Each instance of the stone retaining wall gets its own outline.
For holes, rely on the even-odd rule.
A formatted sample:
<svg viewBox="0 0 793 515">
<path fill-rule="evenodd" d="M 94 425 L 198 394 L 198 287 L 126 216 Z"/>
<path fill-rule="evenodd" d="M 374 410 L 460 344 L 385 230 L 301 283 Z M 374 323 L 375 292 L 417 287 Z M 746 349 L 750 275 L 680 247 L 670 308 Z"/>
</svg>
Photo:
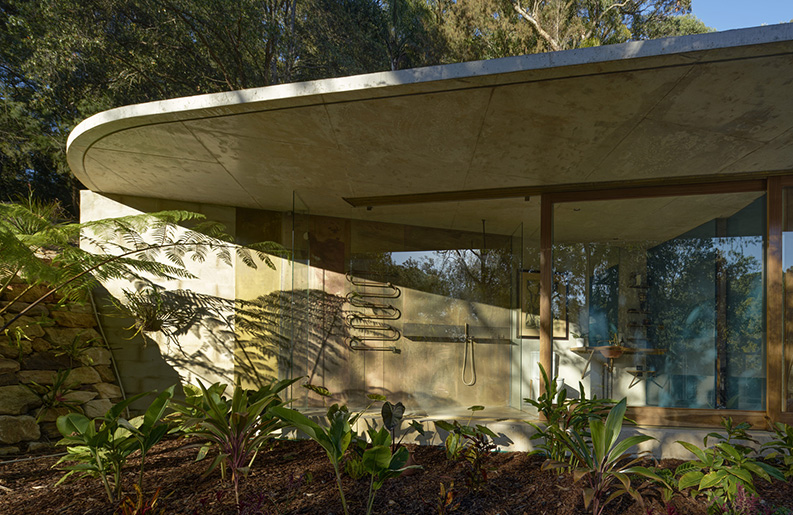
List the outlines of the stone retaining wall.
<svg viewBox="0 0 793 515">
<path fill-rule="evenodd" d="M 100 417 L 115 403 L 121 400 L 122 394 L 112 368 L 112 356 L 96 327 L 97 322 L 90 304 L 71 303 L 57 304 L 58 298 L 49 298 L 12 324 L 6 335 L 0 335 L 0 455 L 32 452 L 54 444 L 61 438 L 55 423 L 56 418 L 72 410 L 79 410 L 89 417 Z M 61 400 L 71 407 L 48 408 L 42 398 L 47 397 L 60 371 L 69 371 L 65 383 L 68 387 Z M 12 305 L 5 315 L 6 322 L 46 292 L 45 287 L 35 287 Z M 6 306 L 28 286 L 21 284 L 10 284 L 0 295 L 0 306 Z"/>
</svg>

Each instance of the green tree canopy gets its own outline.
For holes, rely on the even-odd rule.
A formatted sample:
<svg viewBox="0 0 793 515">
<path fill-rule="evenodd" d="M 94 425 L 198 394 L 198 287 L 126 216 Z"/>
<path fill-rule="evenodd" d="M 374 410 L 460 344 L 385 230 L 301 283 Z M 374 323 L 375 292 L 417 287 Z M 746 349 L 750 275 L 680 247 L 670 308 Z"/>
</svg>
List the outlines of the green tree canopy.
<svg viewBox="0 0 793 515">
<path fill-rule="evenodd" d="M 183 96 L 362 73 L 455 62 L 706 31 L 705 25 L 689 15 L 690 0 L 326 0 L 38 0 L 0 0 L 0 200 L 14 199 L 31 188 L 39 197 L 58 198 L 75 213 L 78 184 L 65 165 L 65 143 L 69 132 L 82 120 L 103 110 L 124 105 Z"/>
</svg>

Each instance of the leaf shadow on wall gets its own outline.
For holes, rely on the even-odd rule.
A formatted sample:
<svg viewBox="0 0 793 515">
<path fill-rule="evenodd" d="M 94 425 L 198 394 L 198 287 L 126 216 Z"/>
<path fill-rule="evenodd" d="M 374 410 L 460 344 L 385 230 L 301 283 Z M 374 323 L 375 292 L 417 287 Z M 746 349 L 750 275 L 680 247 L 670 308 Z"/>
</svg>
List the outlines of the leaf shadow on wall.
<svg viewBox="0 0 793 515">
<path fill-rule="evenodd" d="M 345 298 L 318 290 L 275 291 L 251 301 L 236 299 L 232 300 L 185 290 L 159 290 L 157 294 L 162 306 L 162 317 L 158 329 L 166 338 L 171 351 L 166 359 L 176 368 L 181 367 L 195 371 L 196 375 L 221 377 L 232 384 L 236 377 L 244 383 L 261 386 L 273 378 L 292 376 L 294 362 L 308 363 L 311 367 L 296 367 L 310 382 L 319 367 L 338 367 L 346 358 Z M 233 371 L 223 364 L 233 362 Z M 197 344 L 187 345 L 188 340 L 193 340 Z"/>
</svg>

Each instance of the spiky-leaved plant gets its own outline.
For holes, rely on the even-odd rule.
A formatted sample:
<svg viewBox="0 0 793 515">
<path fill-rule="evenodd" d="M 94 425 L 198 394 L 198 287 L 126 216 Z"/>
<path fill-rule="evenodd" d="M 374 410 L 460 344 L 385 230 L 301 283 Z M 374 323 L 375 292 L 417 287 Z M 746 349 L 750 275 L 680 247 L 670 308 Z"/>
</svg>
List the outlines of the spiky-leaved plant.
<svg viewBox="0 0 793 515">
<path fill-rule="evenodd" d="M 284 401 L 279 397 L 280 393 L 300 378 L 273 382 L 256 390 L 246 390 L 238 385 L 234 388 L 231 399 L 227 399 L 222 396 L 224 385 L 216 384 L 208 388 L 199 382 L 202 395 L 188 397 L 186 402 L 174 403 L 174 407 L 182 416 L 181 425 L 187 432 L 187 436 L 201 438 L 205 442 L 200 444 L 199 459 L 203 458 L 212 447 L 216 448 L 218 452 L 205 474 L 209 473 L 219 466 L 230 471 L 237 505 L 240 505 L 239 492 L 240 479 L 248 474 L 251 466 L 261 446 L 273 437 L 273 433 L 284 426 L 280 419 L 270 414 L 269 410 L 282 405 Z"/>
<path fill-rule="evenodd" d="M 589 420 L 589 432 L 592 439 L 587 439 L 577 431 L 572 430 L 558 435 L 570 456 L 577 465 L 572 470 L 574 481 L 584 483 L 583 492 L 585 507 L 591 507 L 593 515 L 601 515 L 606 505 L 617 497 L 628 494 L 639 502 L 643 501 L 638 491 L 633 487 L 630 476 L 635 475 L 642 476 L 664 484 L 664 479 L 649 468 L 636 465 L 641 461 L 642 452 L 637 458 L 628 454 L 629 448 L 654 438 L 646 435 L 636 435 L 620 440 L 621 430 L 627 405 L 623 398 L 609 412 L 605 421 L 594 417 Z M 543 469 L 570 467 L 570 461 L 560 461 L 549 459 L 543 465 Z"/>
<path fill-rule="evenodd" d="M 561 435 L 567 434 L 571 432 L 581 435 L 584 440 L 590 440 L 589 421 L 591 417 L 602 418 L 605 414 L 614 404 L 612 400 L 598 399 L 595 395 L 591 399 L 587 398 L 583 384 L 579 383 L 579 398 L 569 398 L 567 389 L 558 387 L 556 381 L 550 380 L 543 366 L 539 365 L 544 387 L 542 394 L 536 400 L 529 398 L 523 400 L 535 407 L 544 419 L 542 424 L 527 422 L 535 431 L 530 440 L 542 440 L 531 454 L 542 454 L 548 458 L 557 462 L 568 462 L 572 468 L 578 464 L 575 457 L 571 455 Z M 559 472 L 564 471 L 560 467 Z"/>
</svg>

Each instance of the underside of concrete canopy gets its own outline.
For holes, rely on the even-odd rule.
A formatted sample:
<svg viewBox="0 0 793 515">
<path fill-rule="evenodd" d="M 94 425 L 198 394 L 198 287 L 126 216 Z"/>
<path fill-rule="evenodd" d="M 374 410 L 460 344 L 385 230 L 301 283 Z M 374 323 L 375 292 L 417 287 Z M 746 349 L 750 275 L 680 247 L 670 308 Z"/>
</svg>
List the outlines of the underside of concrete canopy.
<svg viewBox="0 0 793 515">
<path fill-rule="evenodd" d="M 291 209 L 294 190 L 314 214 L 467 230 L 481 230 L 481 208 L 489 209 L 488 230 L 507 233 L 521 213 L 539 207 L 524 199 L 546 191 L 600 187 L 617 184 L 656 184 L 665 181 L 774 175 L 793 168 L 793 23 L 717 33 L 340 78 L 167 100 L 119 108 L 90 117 L 74 130 L 68 142 L 68 161 L 76 176 L 92 191 L 285 211 Z M 425 203 L 418 209 L 404 209 L 405 204 Z M 495 209 L 488 199 L 502 198 Z"/>
</svg>

